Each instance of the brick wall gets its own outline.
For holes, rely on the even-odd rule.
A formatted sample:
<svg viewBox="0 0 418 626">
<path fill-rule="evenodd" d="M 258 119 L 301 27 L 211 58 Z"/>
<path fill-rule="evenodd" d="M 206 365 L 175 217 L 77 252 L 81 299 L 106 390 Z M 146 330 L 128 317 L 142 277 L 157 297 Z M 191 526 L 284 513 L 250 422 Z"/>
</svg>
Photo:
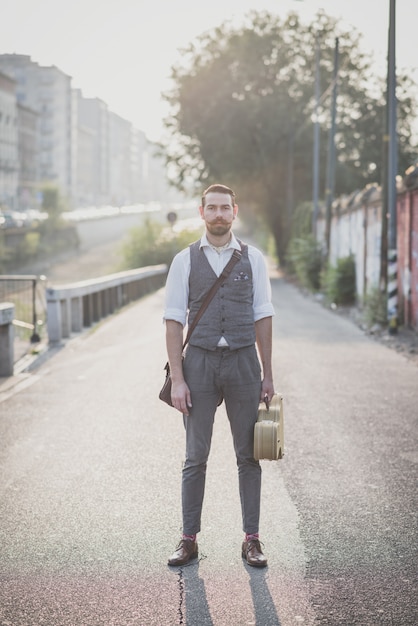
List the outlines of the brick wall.
<svg viewBox="0 0 418 626">
<path fill-rule="evenodd" d="M 410 190 L 406 190 L 398 196 L 397 213 L 397 235 L 398 257 L 398 282 L 399 308 L 405 324 L 418 330 L 418 188 Z"/>
<path fill-rule="evenodd" d="M 333 266 L 339 258 L 352 254 L 355 258 L 356 270 L 356 290 L 360 302 L 371 289 L 379 286 L 381 255 L 381 223 L 382 201 L 380 187 L 370 186 L 363 191 L 355 192 L 350 196 L 340 198 L 334 203 L 331 227 L 330 250 L 330 261 Z M 418 188 L 414 182 L 415 188 L 407 187 L 398 193 L 397 208 L 398 289 L 399 322 L 418 331 Z M 325 246 L 325 220 L 323 212 L 317 222 L 317 239 Z"/>
</svg>

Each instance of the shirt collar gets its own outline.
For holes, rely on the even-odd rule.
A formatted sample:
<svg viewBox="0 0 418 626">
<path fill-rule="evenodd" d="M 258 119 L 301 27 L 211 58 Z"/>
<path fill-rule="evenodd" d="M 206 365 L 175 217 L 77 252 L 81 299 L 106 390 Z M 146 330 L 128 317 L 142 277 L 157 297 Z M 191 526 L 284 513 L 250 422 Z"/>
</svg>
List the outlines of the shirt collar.
<svg viewBox="0 0 418 626">
<path fill-rule="evenodd" d="M 227 249 L 231 248 L 239 250 L 241 249 L 239 244 L 233 232 L 231 230 L 231 238 Z M 199 248 L 206 247 L 210 247 L 210 245 L 205 231 L 201 238 L 200 244 Z"/>
</svg>

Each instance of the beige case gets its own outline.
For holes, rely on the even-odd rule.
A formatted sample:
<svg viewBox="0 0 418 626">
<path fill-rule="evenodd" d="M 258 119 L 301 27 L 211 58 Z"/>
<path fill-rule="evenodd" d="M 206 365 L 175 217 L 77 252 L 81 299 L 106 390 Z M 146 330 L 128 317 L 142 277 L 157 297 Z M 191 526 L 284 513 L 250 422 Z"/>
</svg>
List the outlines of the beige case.
<svg viewBox="0 0 418 626">
<path fill-rule="evenodd" d="M 279 393 L 274 396 L 267 410 L 265 402 L 259 403 L 258 420 L 255 425 L 254 436 L 254 458 L 257 460 L 274 460 L 281 459 L 284 454 L 284 426 L 283 395 Z"/>
</svg>

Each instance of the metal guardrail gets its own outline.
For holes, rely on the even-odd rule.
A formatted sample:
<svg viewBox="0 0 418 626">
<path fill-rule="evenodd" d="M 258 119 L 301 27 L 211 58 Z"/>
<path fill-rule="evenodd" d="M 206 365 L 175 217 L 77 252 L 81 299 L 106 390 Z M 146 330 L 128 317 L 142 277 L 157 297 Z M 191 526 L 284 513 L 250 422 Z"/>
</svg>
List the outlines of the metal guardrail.
<svg viewBox="0 0 418 626">
<path fill-rule="evenodd" d="M 47 326 L 49 343 L 60 343 L 62 339 L 70 337 L 71 333 L 78 333 L 125 305 L 164 285 L 167 272 L 167 265 L 158 265 L 117 273 L 100 278 L 83 281 L 64 286 L 50 287 L 46 288 L 47 314 Z"/>
<path fill-rule="evenodd" d="M 26 275 L 0 275 L 0 376 L 12 376 L 14 364 L 28 354 L 35 344 L 41 341 L 46 328 L 49 343 L 55 344 L 90 326 L 124 306 L 164 285 L 168 267 L 164 265 L 158 265 L 117 273 L 100 278 L 83 281 L 67 285 L 45 288 L 46 280 L 44 276 Z"/>
<path fill-rule="evenodd" d="M 33 275 L 0 275 L 0 302 L 12 302 L 14 306 L 14 317 L 13 321 L 14 331 L 14 361 L 18 360 L 30 350 L 32 345 L 40 342 L 46 323 L 45 277 Z"/>
</svg>

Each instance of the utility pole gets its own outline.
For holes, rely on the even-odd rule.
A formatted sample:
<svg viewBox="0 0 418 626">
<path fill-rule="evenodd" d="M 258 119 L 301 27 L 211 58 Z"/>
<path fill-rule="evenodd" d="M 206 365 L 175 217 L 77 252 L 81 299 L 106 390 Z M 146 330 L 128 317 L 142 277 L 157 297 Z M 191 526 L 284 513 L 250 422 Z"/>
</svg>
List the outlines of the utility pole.
<svg viewBox="0 0 418 626">
<path fill-rule="evenodd" d="M 388 216 L 389 212 L 388 203 L 388 163 L 389 143 L 388 126 L 389 128 L 388 117 L 388 106 L 386 104 L 384 112 L 384 118 L 382 121 L 382 125 L 384 132 L 382 139 L 382 158 L 381 178 L 382 200 L 381 223 L 380 265 L 379 286 L 380 292 L 386 294 L 387 290 L 388 274 Z M 388 79 L 386 82 L 386 103 L 388 102 Z"/>
<path fill-rule="evenodd" d="M 294 146 L 295 132 L 292 124 L 289 131 L 288 140 L 288 156 L 287 163 L 288 167 L 287 176 L 287 213 L 288 227 L 291 228 L 292 221 L 294 209 Z"/>
<path fill-rule="evenodd" d="M 388 58 L 388 133 L 389 137 L 388 148 L 388 172 L 387 191 L 389 220 L 388 237 L 388 275 L 387 298 L 387 311 L 389 330 L 390 335 L 397 334 L 398 324 L 398 301 L 397 278 L 397 190 L 396 186 L 397 164 L 397 122 L 396 86 L 396 0 L 390 0 L 389 25 Z"/>
<path fill-rule="evenodd" d="M 331 125 L 329 135 L 326 187 L 325 193 L 326 205 L 326 251 L 327 259 L 329 258 L 330 248 L 331 224 L 331 211 L 335 187 L 336 152 L 335 141 L 336 119 L 337 85 L 338 75 L 339 49 L 339 41 L 336 37 L 335 44 L 333 82 L 331 113 Z"/>
<path fill-rule="evenodd" d="M 312 227 L 312 233 L 316 241 L 317 233 L 317 224 L 319 209 L 319 171 L 320 141 L 319 112 L 320 88 L 320 56 L 319 35 L 317 32 L 315 39 L 315 99 L 314 122 L 314 135 L 313 158 L 313 204 Z"/>
</svg>

